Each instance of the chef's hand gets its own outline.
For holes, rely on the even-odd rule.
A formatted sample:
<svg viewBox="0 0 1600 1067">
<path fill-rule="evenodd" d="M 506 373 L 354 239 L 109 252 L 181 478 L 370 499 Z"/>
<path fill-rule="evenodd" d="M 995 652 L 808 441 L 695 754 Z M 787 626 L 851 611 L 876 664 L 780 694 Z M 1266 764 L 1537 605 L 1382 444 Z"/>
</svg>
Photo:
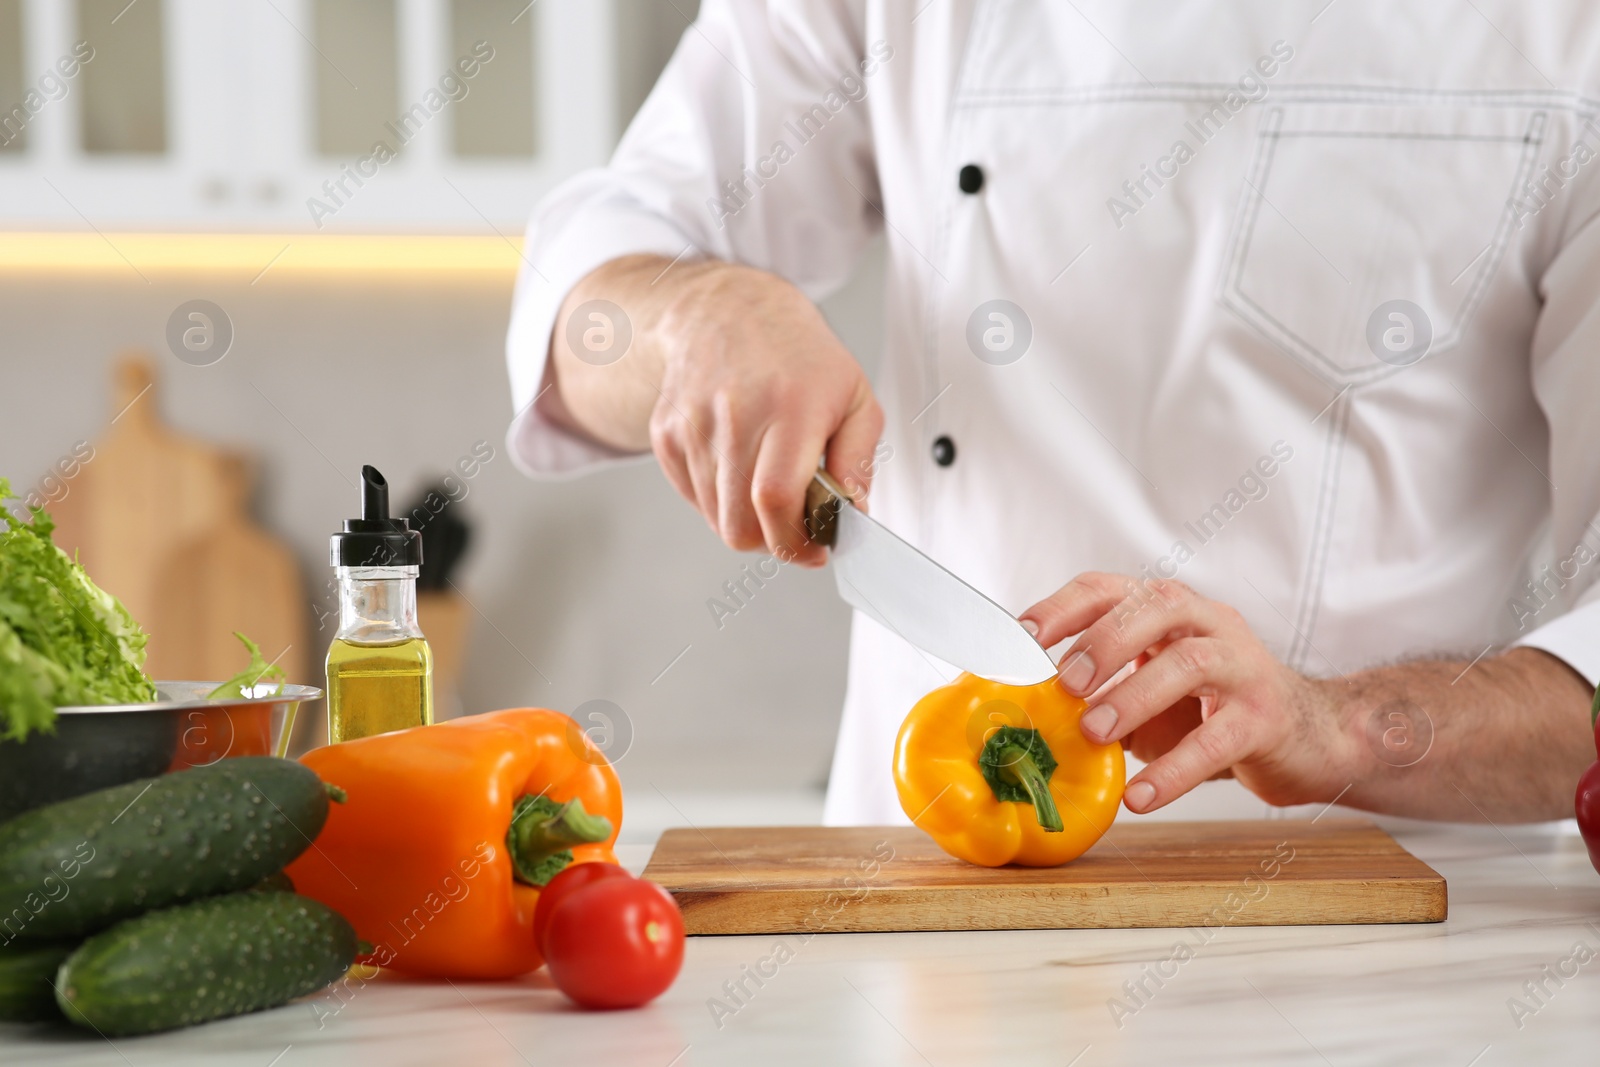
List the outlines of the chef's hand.
<svg viewBox="0 0 1600 1067">
<path fill-rule="evenodd" d="M 580 282 L 565 300 L 552 337 L 554 390 L 543 411 L 615 448 L 653 451 L 668 479 L 730 547 L 744 551 L 764 546 L 783 560 L 819 566 L 825 553 L 806 539 L 803 523 L 804 493 L 821 456 L 835 478 L 860 500 L 870 485 L 875 447 L 883 429 L 883 415 L 861 366 L 838 340 L 815 305 L 788 281 L 762 270 L 718 261 L 676 263 L 657 256 L 629 256 L 603 265 Z M 573 351 L 565 324 L 574 311 L 592 299 L 610 300 L 628 314 L 634 342 L 619 360 L 602 364 Z"/>
<path fill-rule="evenodd" d="M 1149 764 L 1128 783 L 1123 801 L 1138 814 L 1161 808 L 1206 780 L 1231 774 L 1267 802 L 1280 806 L 1328 799 L 1345 787 L 1354 758 L 1339 701 L 1328 683 L 1308 679 L 1275 660 L 1232 607 L 1205 599 L 1177 580 L 1138 580 L 1114 574 L 1086 573 L 1020 616 L 1046 648 L 1077 632 L 1079 636 L 1061 660 L 1061 684 L 1075 694 L 1093 699 L 1080 724 L 1085 735 L 1098 743 L 1119 742 Z M 1095 692 L 1129 663 L 1137 668 L 1101 693 Z"/>
</svg>

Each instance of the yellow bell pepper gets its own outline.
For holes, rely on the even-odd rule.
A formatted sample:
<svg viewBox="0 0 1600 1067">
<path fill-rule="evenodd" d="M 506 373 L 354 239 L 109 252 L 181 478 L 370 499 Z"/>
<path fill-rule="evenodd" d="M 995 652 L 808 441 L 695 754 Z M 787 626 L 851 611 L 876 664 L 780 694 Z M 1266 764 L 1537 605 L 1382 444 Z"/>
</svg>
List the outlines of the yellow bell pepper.
<svg viewBox="0 0 1600 1067">
<path fill-rule="evenodd" d="M 1125 771 L 1121 745 L 1099 745 L 1085 738 L 1078 725 L 1086 703 L 1066 692 L 1054 678 L 1032 686 L 1007 686 L 965 673 L 953 683 L 930 692 L 915 705 L 899 731 L 894 754 L 894 773 L 900 804 L 908 817 L 950 855 L 980 865 L 1056 866 L 1078 858 L 1110 828 L 1122 799 Z"/>
</svg>

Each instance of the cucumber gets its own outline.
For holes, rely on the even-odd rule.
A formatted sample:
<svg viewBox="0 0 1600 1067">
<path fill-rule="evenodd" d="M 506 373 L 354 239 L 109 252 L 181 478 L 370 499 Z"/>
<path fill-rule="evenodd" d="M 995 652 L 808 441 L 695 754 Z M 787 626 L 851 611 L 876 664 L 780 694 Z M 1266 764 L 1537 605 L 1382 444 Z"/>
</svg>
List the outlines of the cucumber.
<svg viewBox="0 0 1600 1067">
<path fill-rule="evenodd" d="M 279 871 L 264 878 L 255 884 L 252 888 L 259 891 L 279 891 L 291 893 L 297 892 L 292 880 L 287 872 Z"/>
<path fill-rule="evenodd" d="M 0 1021 L 33 1021 L 60 1017 L 60 1010 L 56 1004 L 53 984 L 59 967 L 78 946 L 78 942 L 60 942 L 33 946 L 0 948 Z"/>
<path fill-rule="evenodd" d="M 84 937 L 134 915 L 193 899 L 245 889 L 277 872 L 308 847 L 327 820 L 328 793 L 313 771 L 296 762 L 269 757 L 242 757 L 111 788 L 25 813 L 0 825 L 0 941 L 36 942 Z"/>
<path fill-rule="evenodd" d="M 88 939 L 61 965 L 56 984 L 56 1001 L 68 1020 L 112 1038 L 157 1032 L 274 1007 L 325 988 L 346 972 L 356 957 L 356 932 L 342 916 L 316 901 L 285 892 L 251 890 L 179 905 L 128 920 Z"/>
</svg>

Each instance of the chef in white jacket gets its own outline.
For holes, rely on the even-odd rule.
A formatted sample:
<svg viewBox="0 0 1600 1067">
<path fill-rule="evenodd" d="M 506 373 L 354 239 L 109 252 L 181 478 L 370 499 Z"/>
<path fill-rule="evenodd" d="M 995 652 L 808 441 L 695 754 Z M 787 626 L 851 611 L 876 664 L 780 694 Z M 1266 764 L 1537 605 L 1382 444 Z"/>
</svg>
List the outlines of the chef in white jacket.
<svg viewBox="0 0 1600 1067">
<path fill-rule="evenodd" d="M 875 517 L 1023 619 L 1061 657 L 1063 686 L 1093 698 L 1082 729 L 1143 759 L 1124 800 L 1134 813 L 1159 810 L 1208 779 L 1229 774 L 1270 805 L 1332 802 L 1435 819 L 1534 820 L 1570 816 L 1574 780 L 1594 755 L 1586 708 L 1600 672 L 1600 128 L 1600 6 L 1578 0 L 1398 6 L 1377 1 L 1075 4 L 994 0 L 708 0 L 607 167 L 578 175 L 547 196 L 532 217 L 507 350 L 517 415 L 509 445 L 524 471 L 549 476 L 652 451 L 671 481 L 729 545 L 817 564 L 800 528 L 804 486 L 819 457 L 866 498 Z M 830 823 L 903 822 L 889 772 L 893 738 L 905 711 L 951 672 L 859 615 L 826 813 Z M 887 336 L 880 381 L 871 384 L 812 303 L 841 285 L 877 233 L 888 239 Z"/>
</svg>

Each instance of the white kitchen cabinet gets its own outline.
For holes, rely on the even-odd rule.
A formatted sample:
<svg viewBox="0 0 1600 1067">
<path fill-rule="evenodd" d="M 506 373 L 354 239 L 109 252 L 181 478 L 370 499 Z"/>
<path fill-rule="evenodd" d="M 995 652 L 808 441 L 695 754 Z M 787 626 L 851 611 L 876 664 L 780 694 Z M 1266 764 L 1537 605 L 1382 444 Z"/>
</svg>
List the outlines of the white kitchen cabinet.
<svg viewBox="0 0 1600 1067">
<path fill-rule="evenodd" d="M 134 0 L 119 17 L 127 23 L 159 21 L 159 75 L 165 122 L 154 151 L 94 151 L 84 112 L 105 96 L 89 92 L 86 76 L 119 76 L 139 62 L 109 62 L 104 46 L 61 93 L 41 93 L 20 150 L 0 151 L 0 230 L 363 232 L 519 232 L 537 196 L 574 170 L 605 160 L 651 71 L 619 71 L 619 60 L 660 64 L 695 5 L 678 0 L 657 0 L 655 17 L 638 18 L 625 0 L 205 0 Z M 20 71 L 0 80 L 0 120 L 16 87 L 35 88 L 81 39 L 119 41 L 103 0 L 0 0 L 20 4 L 21 40 L 0 40 L 0 72 Z M 359 186 L 350 175 L 371 152 L 319 151 L 331 126 L 319 79 L 360 89 L 351 71 L 370 81 L 358 103 L 368 117 L 389 110 L 411 137 L 390 163 L 370 162 Z M 503 66 L 480 65 L 480 78 L 511 69 L 528 79 L 527 98 L 500 109 L 520 128 L 508 132 L 474 100 L 472 79 L 465 99 L 428 112 L 429 99 L 446 99 L 460 35 L 483 27 Z M 392 34 L 364 33 L 359 19 L 392 4 Z M 374 40 L 395 50 L 387 59 L 352 52 Z M 318 2 L 351 5 L 319 25 Z M 318 47 L 319 26 L 326 43 L 343 40 L 344 51 Z M 150 147 L 149 129 L 128 143 Z M 334 142 L 351 145 L 348 122 Z M 373 98 L 392 97 L 392 107 L 375 109 Z M 79 25 L 83 12 L 105 25 Z M 0 35 L 10 31 L 0 10 Z"/>
</svg>

